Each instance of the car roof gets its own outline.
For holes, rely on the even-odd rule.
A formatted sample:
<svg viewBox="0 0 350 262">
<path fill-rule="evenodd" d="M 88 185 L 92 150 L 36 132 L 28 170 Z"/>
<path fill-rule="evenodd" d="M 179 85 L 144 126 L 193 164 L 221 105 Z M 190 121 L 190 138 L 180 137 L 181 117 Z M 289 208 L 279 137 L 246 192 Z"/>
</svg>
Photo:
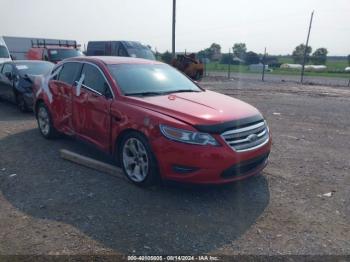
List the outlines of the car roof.
<svg viewBox="0 0 350 262">
<path fill-rule="evenodd" d="M 163 64 L 162 62 L 138 58 L 128 57 L 108 56 L 80 56 L 82 57 L 77 57 L 65 59 L 64 61 L 76 61 L 97 62 L 101 62 L 107 65 L 120 64 Z"/>
<path fill-rule="evenodd" d="M 11 61 L 16 64 L 25 63 L 48 63 L 52 64 L 51 62 L 40 60 L 13 60 L 15 61 Z"/>
<path fill-rule="evenodd" d="M 15 65 L 22 64 L 40 64 L 38 63 L 45 64 L 43 63 L 48 64 L 53 64 L 52 62 L 40 60 L 11 60 L 13 61 L 8 61 L 1 63 L 4 64 L 11 64 Z"/>
</svg>

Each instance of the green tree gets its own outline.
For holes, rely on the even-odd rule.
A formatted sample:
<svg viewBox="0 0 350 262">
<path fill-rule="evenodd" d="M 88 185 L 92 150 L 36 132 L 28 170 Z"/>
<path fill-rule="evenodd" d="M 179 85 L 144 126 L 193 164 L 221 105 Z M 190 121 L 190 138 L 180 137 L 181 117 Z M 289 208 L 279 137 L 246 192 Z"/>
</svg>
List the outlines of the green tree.
<svg viewBox="0 0 350 262">
<path fill-rule="evenodd" d="M 295 63 L 303 64 L 303 59 L 306 46 L 303 44 L 299 44 L 294 50 L 292 54 L 293 59 Z M 312 49 L 309 45 L 306 50 L 306 62 L 309 62 L 310 58 L 310 55 L 312 51 Z"/>
<path fill-rule="evenodd" d="M 167 51 L 161 55 L 161 58 L 163 62 L 170 64 L 172 59 L 172 54 L 168 51 Z"/>
<path fill-rule="evenodd" d="M 220 45 L 216 43 L 212 43 L 208 50 L 207 51 L 209 54 L 209 58 L 213 60 L 219 60 L 221 56 L 221 47 Z"/>
<path fill-rule="evenodd" d="M 258 54 L 254 52 L 250 51 L 245 54 L 245 63 L 249 65 L 252 64 L 258 64 L 260 62 L 260 58 Z"/>
<path fill-rule="evenodd" d="M 200 60 L 201 59 L 207 58 L 211 60 L 216 60 L 216 61 L 220 59 L 221 55 L 221 47 L 220 45 L 216 43 L 212 43 L 210 47 L 205 49 L 198 52 L 197 56 Z"/>
<path fill-rule="evenodd" d="M 235 43 L 233 46 L 233 54 L 234 56 L 244 60 L 245 59 L 245 55 L 247 51 L 247 48 L 245 43 Z"/>
<path fill-rule="evenodd" d="M 347 58 L 348 62 L 349 67 L 350 65 L 350 53 Z"/>
<path fill-rule="evenodd" d="M 327 58 L 328 50 L 325 48 L 318 48 L 317 51 L 316 49 L 312 55 L 311 59 L 314 64 L 325 64 L 327 60 Z"/>
</svg>

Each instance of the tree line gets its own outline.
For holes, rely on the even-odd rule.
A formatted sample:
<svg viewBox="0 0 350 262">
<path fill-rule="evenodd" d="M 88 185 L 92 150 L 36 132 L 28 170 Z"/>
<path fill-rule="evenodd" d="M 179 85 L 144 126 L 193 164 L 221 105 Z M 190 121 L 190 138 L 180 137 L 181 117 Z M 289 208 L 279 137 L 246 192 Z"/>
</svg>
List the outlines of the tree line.
<svg viewBox="0 0 350 262">
<path fill-rule="evenodd" d="M 252 51 L 248 51 L 246 43 L 237 43 L 233 44 L 231 53 L 221 53 L 222 49 L 219 43 L 212 43 L 209 47 L 199 51 L 197 54 L 197 58 L 202 61 L 206 60 L 211 61 L 215 61 L 219 62 L 223 64 L 257 64 L 262 62 L 264 55 Z M 305 62 L 320 65 L 326 64 L 328 52 L 327 48 L 322 47 L 316 49 L 312 54 L 312 47 L 310 46 L 306 47 L 303 43 L 294 48 L 291 56 L 294 63 L 302 64 L 304 58 L 305 50 L 306 48 L 306 53 Z M 172 54 L 168 51 L 158 56 L 165 62 L 170 63 L 172 59 Z M 267 64 L 278 64 L 278 59 L 274 56 L 269 56 L 267 55 L 264 62 Z M 347 58 L 350 67 L 350 55 L 348 55 Z"/>
</svg>

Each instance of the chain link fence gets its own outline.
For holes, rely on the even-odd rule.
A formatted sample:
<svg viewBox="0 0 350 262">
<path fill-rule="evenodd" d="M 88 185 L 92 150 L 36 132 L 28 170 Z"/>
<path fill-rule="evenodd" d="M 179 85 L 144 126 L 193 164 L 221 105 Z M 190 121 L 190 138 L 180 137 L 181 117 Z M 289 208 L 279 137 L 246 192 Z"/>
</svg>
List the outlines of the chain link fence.
<svg viewBox="0 0 350 262">
<path fill-rule="evenodd" d="M 220 60 L 213 61 L 207 57 L 199 57 L 200 61 L 204 64 L 204 77 L 220 77 L 229 79 L 262 81 L 269 82 L 286 82 L 301 83 L 301 69 L 281 69 L 280 66 L 282 64 L 275 61 L 266 64 L 265 69 L 262 63 L 248 65 L 241 61 L 235 61 L 231 54 L 225 54 L 223 54 Z M 350 72 L 345 72 L 341 70 L 328 69 L 331 71 L 326 70 L 322 72 L 314 72 L 306 71 L 304 75 L 303 84 L 312 85 L 341 86 L 346 87 L 350 87 Z M 265 61 L 272 61 L 271 57 L 266 56 Z M 263 62 L 263 58 L 259 61 Z M 227 60 L 227 55 L 230 57 Z"/>
</svg>

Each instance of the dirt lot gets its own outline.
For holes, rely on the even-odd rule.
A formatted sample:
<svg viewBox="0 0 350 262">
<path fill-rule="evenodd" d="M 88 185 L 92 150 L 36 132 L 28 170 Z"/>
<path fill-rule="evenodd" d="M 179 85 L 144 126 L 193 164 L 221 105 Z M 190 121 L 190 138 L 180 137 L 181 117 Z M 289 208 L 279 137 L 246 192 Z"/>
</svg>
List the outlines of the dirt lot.
<svg viewBox="0 0 350 262">
<path fill-rule="evenodd" d="M 108 162 L 112 161 L 91 147 L 75 140 L 66 138 L 53 141 L 44 140 L 37 130 L 33 114 L 20 114 L 14 106 L 0 101 L 0 254 L 152 254 L 342 254 L 350 254 L 350 116 L 349 112 L 350 89 L 312 86 L 283 83 L 264 83 L 252 80 L 240 81 L 219 81 L 207 78 L 203 83 L 205 87 L 237 97 L 258 107 L 266 117 L 273 135 L 273 147 L 269 164 L 262 175 L 239 183 L 217 187 L 196 187 L 169 185 L 146 189 L 140 189 L 120 179 L 61 160 L 58 149 L 64 148 L 89 155 L 93 155 Z"/>
</svg>

